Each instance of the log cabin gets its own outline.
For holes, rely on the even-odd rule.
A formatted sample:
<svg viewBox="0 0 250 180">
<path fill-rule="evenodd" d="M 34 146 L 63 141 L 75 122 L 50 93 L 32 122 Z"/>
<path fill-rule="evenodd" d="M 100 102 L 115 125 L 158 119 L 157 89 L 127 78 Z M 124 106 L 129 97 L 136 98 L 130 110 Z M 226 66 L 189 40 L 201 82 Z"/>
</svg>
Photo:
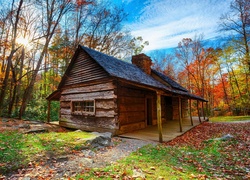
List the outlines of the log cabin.
<svg viewBox="0 0 250 180">
<path fill-rule="evenodd" d="M 185 88 L 162 73 L 151 68 L 152 62 L 150 58 L 144 54 L 136 55 L 132 57 L 132 64 L 107 55 L 89 48 L 79 45 L 59 85 L 57 90 L 47 97 L 50 106 L 50 101 L 55 100 L 60 101 L 60 117 L 59 124 L 64 127 L 79 129 L 87 131 L 110 132 L 114 135 L 117 135 L 141 129 L 151 125 L 158 125 L 160 131 L 162 121 L 180 121 L 180 131 L 182 118 L 188 117 L 188 100 L 195 100 L 205 102 L 206 100 L 200 97 L 190 93 Z M 48 113 L 50 115 L 50 107 Z"/>
</svg>

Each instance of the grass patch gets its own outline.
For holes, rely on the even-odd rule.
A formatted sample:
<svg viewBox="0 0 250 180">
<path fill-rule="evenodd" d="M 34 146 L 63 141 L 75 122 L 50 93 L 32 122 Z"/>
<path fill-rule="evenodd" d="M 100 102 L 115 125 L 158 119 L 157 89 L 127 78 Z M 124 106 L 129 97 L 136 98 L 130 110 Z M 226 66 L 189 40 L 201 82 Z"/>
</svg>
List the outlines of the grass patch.
<svg viewBox="0 0 250 180">
<path fill-rule="evenodd" d="M 55 158 L 58 156 L 70 153 L 74 150 L 80 149 L 84 144 L 88 138 L 92 136 L 91 134 L 84 132 L 69 132 L 59 133 L 51 132 L 53 133 L 31 134 L 23 134 L 16 132 L 12 132 L 8 132 L 0 133 L 0 173 L 6 173 L 17 169 L 23 167 L 27 166 L 29 162 L 42 160 L 44 157 L 51 158 L 51 157 Z"/>
<path fill-rule="evenodd" d="M 95 169 L 89 170 L 76 176 L 76 179 L 80 180 L 85 179 L 157 179 L 198 179 L 224 179 L 222 178 L 231 179 L 242 179 L 243 177 L 247 177 L 247 164 L 246 160 L 250 155 L 247 148 L 241 152 L 236 148 L 240 145 L 243 149 L 242 143 L 235 139 L 232 139 L 227 141 L 222 141 L 216 140 L 212 141 L 204 141 L 204 146 L 200 149 L 188 146 L 170 146 L 160 145 L 155 147 L 151 146 L 146 146 L 140 149 L 126 158 L 104 168 Z"/>
<path fill-rule="evenodd" d="M 192 156 L 198 155 L 201 153 L 206 154 L 208 150 L 216 154 L 217 150 L 216 151 L 217 145 L 214 150 L 207 149 L 203 152 L 199 150 L 195 150 L 189 147 L 173 147 L 160 145 L 155 147 L 150 146 L 146 146 L 140 149 L 136 152 L 132 154 L 128 157 L 110 166 L 108 166 L 102 169 L 94 169 L 90 171 L 83 174 L 77 176 L 76 179 L 111 179 L 115 178 L 120 179 L 125 179 L 136 178 L 136 173 L 138 178 L 155 179 L 162 179 L 164 178 L 176 180 L 179 179 L 202 178 L 207 176 L 206 173 L 201 172 L 201 169 L 197 168 L 196 165 L 191 163 L 195 161 L 189 158 Z"/>
<path fill-rule="evenodd" d="M 212 122 L 228 122 L 239 121 L 243 121 L 250 120 L 250 116 L 220 116 L 216 117 L 212 117 L 208 119 Z"/>
<path fill-rule="evenodd" d="M 3 132 L 5 133 L 0 133 L 0 140 L 1 138 L 0 145 L 0 174 L 5 172 L 11 167 L 12 169 L 16 169 L 21 166 L 22 166 L 23 163 L 25 163 L 25 159 L 23 155 L 21 150 L 25 145 L 25 143 L 23 141 L 23 135 L 19 133 L 13 132 Z"/>
</svg>

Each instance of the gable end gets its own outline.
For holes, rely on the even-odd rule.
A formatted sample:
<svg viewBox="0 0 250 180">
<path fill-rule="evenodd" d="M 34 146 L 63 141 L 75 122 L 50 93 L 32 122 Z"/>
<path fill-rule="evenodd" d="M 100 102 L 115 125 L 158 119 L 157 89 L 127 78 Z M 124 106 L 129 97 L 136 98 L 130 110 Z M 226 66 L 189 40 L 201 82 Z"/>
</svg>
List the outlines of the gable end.
<svg viewBox="0 0 250 180">
<path fill-rule="evenodd" d="M 73 61 L 70 67 L 69 71 L 67 71 L 65 79 L 64 86 L 68 86 L 78 84 L 84 83 L 90 81 L 96 80 L 108 77 L 109 76 L 107 72 L 83 50 L 80 50 L 80 51 L 76 57 Z"/>
</svg>

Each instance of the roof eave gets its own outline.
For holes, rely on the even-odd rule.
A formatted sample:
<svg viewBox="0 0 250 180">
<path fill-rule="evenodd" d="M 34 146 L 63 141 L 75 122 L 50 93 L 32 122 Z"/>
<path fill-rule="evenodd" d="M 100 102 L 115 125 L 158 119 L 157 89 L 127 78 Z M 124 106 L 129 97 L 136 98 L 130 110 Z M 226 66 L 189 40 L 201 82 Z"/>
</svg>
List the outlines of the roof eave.
<svg viewBox="0 0 250 180">
<path fill-rule="evenodd" d="M 60 100 L 61 92 L 59 89 L 55 91 L 50 94 L 46 99 L 49 101 L 59 101 Z"/>
</svg>

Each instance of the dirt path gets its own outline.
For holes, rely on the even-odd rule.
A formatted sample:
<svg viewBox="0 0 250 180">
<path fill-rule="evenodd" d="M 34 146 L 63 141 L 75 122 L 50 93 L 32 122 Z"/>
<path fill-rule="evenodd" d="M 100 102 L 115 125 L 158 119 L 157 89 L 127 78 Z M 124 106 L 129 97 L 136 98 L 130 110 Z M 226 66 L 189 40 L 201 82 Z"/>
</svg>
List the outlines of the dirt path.
<svg viewBox="0 0 250 180">
<path fill-rule="evenodd" d="M 104 167 L 114 162 L 127 156 L 131 153 L 135 151 L 143 146 L 150 144 L 154 145 L 158 144 L 156 142 L 122 138 L 118 137 L 114 137 L 112 140 L 113 144 L 117 144 L 110 147 L 105 148 L 94 151 L 90 150 L 83 150 L 79 153 L 60 157 L 56 159 L 47 159 L 45 163 L 31 163 L 29 168 L 25 169 L 19 170 L 19 173 L 13 174 L 5 178 L 11 180 L 17 180 L 21 179 L 25 180 L 42 179 L 65 179 L 69 177 L 72 177 L 79 173 L 83 173 L 88 171 L 92 168 L 100 167 Z"/>
</svg>

